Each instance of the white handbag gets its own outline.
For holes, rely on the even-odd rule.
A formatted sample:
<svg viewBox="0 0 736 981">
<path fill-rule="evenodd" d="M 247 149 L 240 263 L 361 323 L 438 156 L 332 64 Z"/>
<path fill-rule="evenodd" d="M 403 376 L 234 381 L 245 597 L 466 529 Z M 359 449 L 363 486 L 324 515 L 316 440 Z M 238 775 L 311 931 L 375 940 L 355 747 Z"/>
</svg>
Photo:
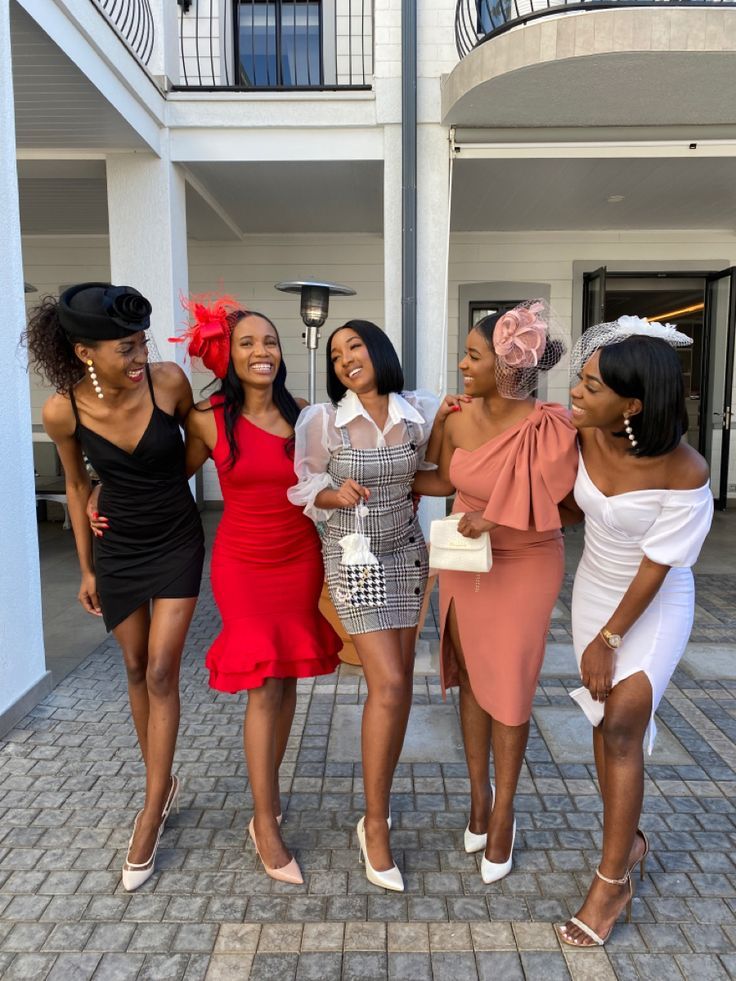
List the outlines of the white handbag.
<svg viewBox="0 0 736 981">
<path fill-rule="evenodd" d="M 432 521 L 430 527 L 429 569 L 470 572 L 476 574 L 489 572 L 492 566 L 492 554 L 489 532 L 484 532 L 477 538 L 469 538 L 460 534 L 457 529 L 458 522 L 463 517 L 463 513 L 454 513 L 442 519 Z"/>
</svg>

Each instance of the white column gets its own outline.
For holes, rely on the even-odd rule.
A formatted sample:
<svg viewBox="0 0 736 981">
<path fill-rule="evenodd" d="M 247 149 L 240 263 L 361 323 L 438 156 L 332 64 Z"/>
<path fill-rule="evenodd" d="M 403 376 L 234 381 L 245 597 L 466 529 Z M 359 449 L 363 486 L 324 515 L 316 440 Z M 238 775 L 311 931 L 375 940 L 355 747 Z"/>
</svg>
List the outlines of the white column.
<svg viewBox="0 0 736 981">
<path fill-rule="evenodd" d="M 417 153 L 418 157 L 417 192 L 417 387 L 437 393 L 444 389 L 446 374 L 447 344 L 445 338 L 447 319 L 446 278 L 447 274 L 448 198 L 449 157 L 447 128 L 437 124 L 420 124 L 418 131 Z M 427 535 L 429 520 L 445 514 L 445 499 L 424 498 L 420 514 L 423 529 Z"/>
<path fill-rule="evenodd" d="M 383 195 L 384 294 L 384 328 L 400 356 L 402 348 L 402 158 L 401 125 L 385 125 L 384 130 Z"/>
<path fill-rule="evenodd" d="M 150 333 L 163 360 L 175 360 L 184 366 L 182 345 L 169 343 L 168 339 L 177 332 L 185 317 L 179 297 L 188 293 L 187 245 L 184 176 L 178 166 L 151 154 L 131 153 L 110 156 L 107 161 L 107 178 L 111 281 L 116 285 L 131 285 L 150 300 L 153 308 Z"/>
<path fill-rule="evenodd" d="M 153 47 L 147 68 L 161 82 L 164 89 L 168 90 L 170 86 L 179 82 L 180 73 L 179 56 L 179 5 L 169 0 L 149 0 L 153 20 L 154 40 Z"/>
<path fill-rule="evenodd" d="M 15 145 L 14 109 L 8 4 L 0 4 L 0 212 L 3 216 L 3 233 L 0 237 L 0 293 L 3 297 L 3 318 L 0 330 L 0 400 L 3 422 L 0 432 L 0 458 L 4 461 L 0 492 L 0 537 L 3 553 L 0 569 L 0 732 L 7 730 L 51 688 L 51 676 L 45 669 L 38 542 L 35 508 L 30 397 L 25 354 L 17 345 L 25 322 L 22 260 Z"/>
</svg>

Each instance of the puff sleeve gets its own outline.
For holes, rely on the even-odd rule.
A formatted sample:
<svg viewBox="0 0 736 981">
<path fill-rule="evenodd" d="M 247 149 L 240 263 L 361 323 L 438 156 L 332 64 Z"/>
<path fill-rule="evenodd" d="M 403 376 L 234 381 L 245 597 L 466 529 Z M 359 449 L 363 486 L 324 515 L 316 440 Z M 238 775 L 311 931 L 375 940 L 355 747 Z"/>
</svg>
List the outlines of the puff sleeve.
<svg viewBox="0 0 736 981">
<path fill-rule="evenodd" d="M 714 508 L 713 499 L 709 483 L 692 490 L 675 490 L 668 492 L 660 513 L 646 533 L 642 541 L 642 549 L 646 557 L 654 562 L 671 567 L 690 567 L 696 562 L 705 539 L 711 527 Z"/>
<path fill-rule="evenodd" d="M 292 504 L 303 507 L 305 514 L 315 522 L 326 521 L 333 511 L 320 509 L 314 505 L 314 500 L 321 490 L 334 486 L 327 471 L 330 458 L 329 440 L 327 434 L 327 406 L 321 403 L 304 408 L 300 414 L 295 427 L 294 468 L 298 479 L 296 484 L 287 490 L 287 497 Z"/>
<path fill-rule="evenodd" d="M 425 461 L 425 456 L 434 421 L 440 402 L 439 398 L 435 395 L 422 390 L 411 392 L 404 392 L 403 396 L 409 404 L 413 406 L 422 416 L 421 435 L 417 448 L 418 452 L 417 470 L 437 470 L 437 464 Z"/>
<path fill-rule="evenodd" d="M 568 495 L 574 486 L 578 463 L 577 433 L 564 406 L 552 403 L 539 403 L 533 412 L 517 427 L 513 427 L 493 444 L 495 450 L 503 460 L 483 516 L 495 524 L 523 531 L 534 529 L 539 532 L 551 531 L 560 528 L 559 503 Z"/>
</svg>

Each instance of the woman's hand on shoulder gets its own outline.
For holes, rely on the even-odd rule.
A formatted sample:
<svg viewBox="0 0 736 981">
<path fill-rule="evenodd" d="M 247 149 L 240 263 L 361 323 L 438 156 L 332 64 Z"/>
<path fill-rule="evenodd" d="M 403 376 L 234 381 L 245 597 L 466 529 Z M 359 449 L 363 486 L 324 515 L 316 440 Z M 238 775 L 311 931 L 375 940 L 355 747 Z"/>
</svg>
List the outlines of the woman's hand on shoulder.
<svg viewBox="0 0 736 981">
<path fill-rule="evenodd" d="M 669 484 L 672 490 L 683 490 L 698 489 L 708 482 L 710 473 L 707 462 L 694 448 L 683 442 L 673 452 L 671 456 L 671 464 Z"/>
<path fill-rule="evenodd" d="M 310 406 L 310 403 L 306 400 L 300 397 L 295 397 L 295 401 L 300 410 L 302 410 Z"/>
<path fill-rule="evenodd" d="M 448 394 L 441 401 L 435 417 L 436 422 L 443 423 L 454 413 L 461 412 L 464 404 L 472 402 L 472 398 L 466 395 Z"/>
</svg>

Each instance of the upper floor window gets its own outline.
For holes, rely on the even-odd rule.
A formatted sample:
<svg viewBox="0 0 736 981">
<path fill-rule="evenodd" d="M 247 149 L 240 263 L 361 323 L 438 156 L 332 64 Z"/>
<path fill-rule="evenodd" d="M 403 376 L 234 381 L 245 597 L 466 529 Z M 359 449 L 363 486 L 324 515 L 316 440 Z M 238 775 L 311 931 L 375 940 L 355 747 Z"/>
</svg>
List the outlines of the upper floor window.
<svg viewBox="0 0 736 981">
<path fill-rule="evenodd" d="M 256 87 L 277 87 L 318 86 L 323 82 L 322 49 L 322 0 L 238 0 L 238 52 L 241 84 Z"/>
</svg>

